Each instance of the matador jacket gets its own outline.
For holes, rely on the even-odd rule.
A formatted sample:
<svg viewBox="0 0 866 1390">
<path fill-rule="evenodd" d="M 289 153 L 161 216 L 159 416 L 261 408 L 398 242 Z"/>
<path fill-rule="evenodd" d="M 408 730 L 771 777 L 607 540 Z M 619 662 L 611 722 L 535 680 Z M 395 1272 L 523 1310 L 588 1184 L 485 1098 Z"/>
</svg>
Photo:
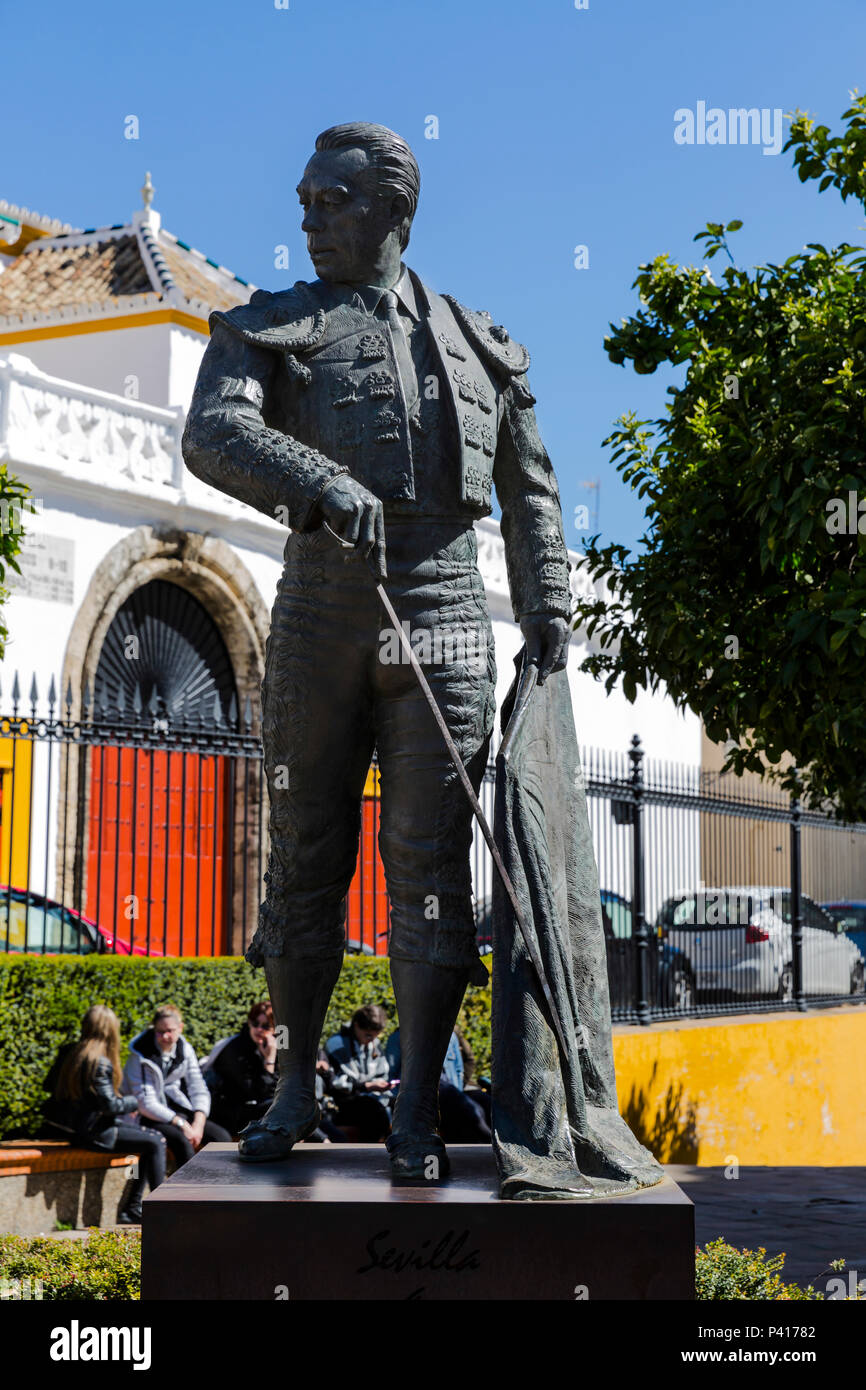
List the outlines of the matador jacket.
<svg viewBox="0 0 866 1390">
<path fill-rule="evenodd" d="M 391 333 L 351 287 L 318 280 L 275 293 L 256 291 L 248 305 L 210 315 L 212 338 L 201 365 L 183 439 L 184 460 L 192 472 L 211 485 L 303 532 L 321 525 L 318 503 L 329 480 L 347 472 L 382 500 L 386 510 L 410 512 L 416 497 L 412 431 L 427 432 L 423 381 L 411 426 Z M 449 437 L 459 452 L 450 517 L 472 520 L 490 513 L 493 487 L 500 505 L 510 591 L 515 618 L 536 612 L 571 617 L 567 559 L 557 483 L 537 428 L 527 376 L 528 353 L 485 313 L 467 310 L 450 296 L 438 296 L 409 271 L 419 313 L 428 330 L 443 391 Z"/>
</svg>

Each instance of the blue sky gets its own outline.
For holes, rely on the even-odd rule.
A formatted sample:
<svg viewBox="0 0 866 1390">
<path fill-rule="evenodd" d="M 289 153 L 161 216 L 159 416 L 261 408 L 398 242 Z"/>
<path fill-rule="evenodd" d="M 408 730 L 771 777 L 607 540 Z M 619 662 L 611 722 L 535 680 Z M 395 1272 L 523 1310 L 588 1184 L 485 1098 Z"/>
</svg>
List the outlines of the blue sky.
<svg viewBox="0 0 866 1390">
<path fill-rule="evenodd" d="M 259 286 L 274 288 L 312 277 L 294 187 L 320 129 L 351 118 L 381 121 L 409 139 L 420 162 L 423 191 L 407 260 L 432 286 L 492 315 L 530 348 L 541 429 L 560 481 L 568 543 L 579 547 L 573 509 L 591 498 L 581 484 L 600 479 L 600 528 L 606 537 L 634 545 L 643 531 L 643 505 L 622 484 L 600 443 L 621 411 L 660 415 L 671 374 L 642 377 L 608 362 L 602 343 L 608 324 L 634 311 L 636 266 L 664 251 L 679 261 L 702 261 L 692 236 L 709 220 L 744 219 L 733 244 L 739 265 L 781 260 L 811 241 L 865 243 L 863 208 L 798 181 L 788 154 L 766 156 L 759 145 L 677 145 L 673 139 L 675 110 L 705 101 L 708 107 L 804 108 L 835 129 L 851 88 L 862 87 L 866 8 L 857 0 L 741 0 L 706 7 L 693 0 L 591 0 L 583 11 L 570 0 L 366 0 L 292 0 L 281 10 L 270 0 L 150 1 L 142 6 L 87 0 L 81 6 L 44 0 L 36 8 L 0 1 L 5 122 L 0 196 L 82 227 L 126 221 L 138 205 L 145 169 L 151 170 L 165 227 Z M 290 271 L 274 270 L 274 247 L 290 247 Z M 124 118 L 139 117 L 140 139 L 124 139 Z M 588 246 L 589 268 L 574 269 L 574 246 Z M 425 119 L 438 117 L 439 139 L 425 139 Z"/>
</svg>

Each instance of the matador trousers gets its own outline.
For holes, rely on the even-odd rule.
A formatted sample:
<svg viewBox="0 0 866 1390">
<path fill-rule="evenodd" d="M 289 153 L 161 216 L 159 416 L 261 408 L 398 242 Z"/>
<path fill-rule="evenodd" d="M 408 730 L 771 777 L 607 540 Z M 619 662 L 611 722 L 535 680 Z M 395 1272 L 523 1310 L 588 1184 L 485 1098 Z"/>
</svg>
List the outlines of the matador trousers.
<svg viewBox="0 0 866 1390">
<path fill-rule="evenodd" d="M 470 867 L 472 810 L 412 667 L 402 654 L 366 563 L 342 549 L 324 529 L 289 536 L 268 639 L 262 697 L 262 737 L 270 803 L 270 849 L 258 929 L 246 955 L 254 965 L 273 955 L 311 962 L 332 958 L 345 944 L 345 900 L 356 866 L 363 790 L 374 750 L 378 756 L 381 795 L 379 841 L 391 906 L 389 955 L 463 971 L 477 961 Z M 423 668 L 477 792 L 484 772 L 495 713 L 495 664 L 491 624 L 477 558 L 476 534 L 465 522 L 386 522 L 388 575 L 385 587 Z"/>
</svg>

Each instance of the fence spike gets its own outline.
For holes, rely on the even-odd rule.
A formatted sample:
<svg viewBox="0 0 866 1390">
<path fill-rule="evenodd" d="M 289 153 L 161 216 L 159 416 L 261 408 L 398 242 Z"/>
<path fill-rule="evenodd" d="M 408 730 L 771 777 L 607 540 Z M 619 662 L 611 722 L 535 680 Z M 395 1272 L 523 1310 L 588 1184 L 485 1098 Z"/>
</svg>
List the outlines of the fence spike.
<svg viewBox="0 0 866 1390">
<path fill-rule="evenodd" d="M 53 710 L 56 700 L 56 693 L 55 680 L 53 674 L 52 674 L 49 687 L 48 698 L 49 710 Z"/>
<path fill-rule="evenodd" d="M 136 682 L 133 695 L 133 709 L 135 713 L 136 720 L 140 720 L 143 706 L 140 687 L 140 683 Z"/>
<path fill-rule="evenodd" d="M 214 693 L 213 714 L 214 723 L 218 725 L 222 723 L 222 709 L 218 693 Z"/>
<path fill-rule="evenodd" d="M 118 683 L 116 706 L 120 720 L 124 720 L 126 706 L 124 690 L 122 684 Z"/>
<path fill-rule="evenodd" d="M 31 704 L 31 708 L 35 715 L 35 713 L 38 697 L 38 691 L 36 677 L 33 672 L 29 696 Z"/>
<path fill-rule="evenodd" d="M 17 670 L 15 670 L 12 689 L 13 714 L 17 712 L 17 707 L 20 696 L 20 688 L 18 674 Z"/>
<path fill-rule="evenodd" d="M 156 718 L 158 711 L 158 702 L 156 686 L 154 685 L 152 688 L 150 696 L 147 704 L 148 712 L 151 717 Z"/>
<path fill-rule="evenodd" d="M 231 698 L 229 709 L 229 722 L 232 729 L 236 728 L 238 721 L 238 707 L 235 693 L 233 691 Z"/>
<path fill-rule="evenodd" d="M 90 708 L 92 701 L 89 680 L 85 680 L 82 699 L 83 703 L 83 712 L 85 713 Z M 71 694 L 71 684 L 70 686 L 70 696 Z"/>
<path fill-rule="evenodd" d="M 249 732 L 252 724 L 252 707 L 250 697 L 249 695 L 246 696 L 244 710 L 244 722 L 246 731 Z"/>
</svg>

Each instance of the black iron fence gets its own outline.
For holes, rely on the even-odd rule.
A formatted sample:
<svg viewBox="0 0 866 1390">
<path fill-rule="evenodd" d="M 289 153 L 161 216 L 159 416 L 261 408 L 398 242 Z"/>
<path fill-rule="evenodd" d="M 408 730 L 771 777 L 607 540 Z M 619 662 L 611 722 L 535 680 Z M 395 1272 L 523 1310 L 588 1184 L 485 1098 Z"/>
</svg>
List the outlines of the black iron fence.
<svg viewBox="0 0 866 1390">
<path fill-rule="evenodd" d="M 809 812 L 765 782 L 647 758 L 637 736 L 626 752 L 582 749 L 582 771 L 599 874 L 613 1020 L 645 1024 L 655 1019 L 776 1009 L 800 1009 L 828 1002 L 866 1002 L 866 824 L 849 825 Z M 473 864 L 481 948 L 490 943 L 493 868 L 481 837 L 476 835 Z M 482 806 L 492 816 L 494 771 L 489 768 L 481 791 Z"/>
<path fill-rule="evenodd" d="M 214 700 L 211 716 L 165 709 L 155 697 L 108 706 L 67 690 L 60 704 L 53 682 L 42 703 L 34 680 L 23 706 L 17 676 L 0 723 L 0 950 L 188 955 L 240 954 L 255 930 L 266 856 L 267 806 L 256 713 Z M 863 1000 L 866 953 L 866 825 L 846 825 L 807 811 L 767 784 L 646 758 L 637 738 L 626 752 L 583 750 L 583 774 L 599 872 L 613 1016 L 623 1022 Z M 389 901 L 378 847 L 379 795 L 375 765 L 365 792 L 357 869 L 347 900 L 347 949 L 387 955 Z M 472 854 L 479 948 L 491 944 L 492 862 L 479 833 Z M 481 787 L 481 803 L 492 820 L 494 780 L 491 766 Z"/>
<path fill-rule="evenodd" d="M 17 675 L 11 691 L 11 714 L 0 719 L 0 950 L 74 953 L 100 951 L 149 955 L 215 955 L 241 952 L 255 927 L 262 882 L 265 825 L 261 750 L 249 701 L 240 713 L 234 700 L 225 712 L 216 697 L 206 719 L 200 706 L 188 717 L 182 709 L 169 712 L 154 695 L 146 704 L 136 697 L 131 707 L 92 700 L 87 688 L 78 707 L 69 688 L 60 707 L 53 680 L 42 708 L 34 679 L 22 710 Z"/>
<path fill-rule="evenodd" d="M 620 1021 L 647 1023 L 653 1018 L 785 1008 L 804 1009 L 809 1004 L 864 1000 L 864 960 L 866 956 L 866 825 L 849 825 L 807 811 L 766 782 L 646 758 L 636 737 L 626 755 L 585 750 L 583 770 L 602 890 L 613 1014 Z"/>
</svg>

